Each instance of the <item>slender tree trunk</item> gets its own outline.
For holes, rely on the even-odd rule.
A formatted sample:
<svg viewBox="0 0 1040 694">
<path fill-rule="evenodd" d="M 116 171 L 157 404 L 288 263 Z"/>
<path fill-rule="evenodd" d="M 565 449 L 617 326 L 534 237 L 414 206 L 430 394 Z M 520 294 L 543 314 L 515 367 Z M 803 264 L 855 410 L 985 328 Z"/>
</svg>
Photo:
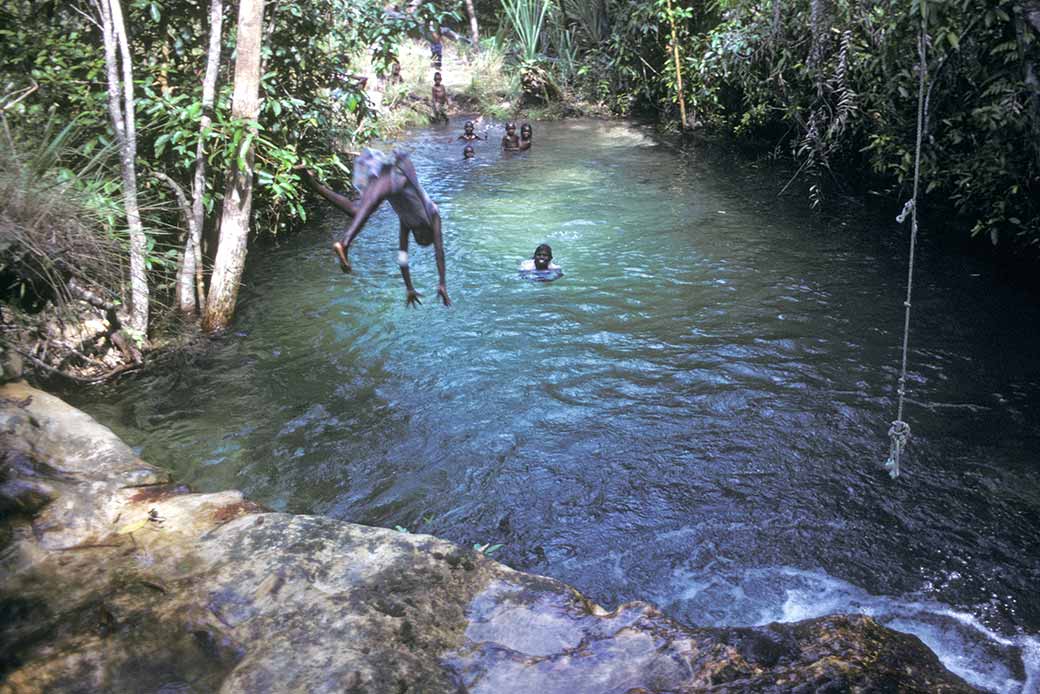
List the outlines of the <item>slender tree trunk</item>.
<svg viewBox="0 0 1040 694">
<path fill-rule="evenodd" d="M 120 0 L 95 0 L 100 12 L 106 62 L 109 109 L 121 158 L 124 204 L 130 241 L 131 308 L 130 327 L 143 338 L 147 335 L 149 311 L 149 292 L 146 267 L 147 240 L 141 220 L 137 196 L 136 162 L 136 136 L 132 65 Z M 122 104 L 120 100 L 120 85 L 122 89 Z"/>
<path fill-rule="evenodd" d="M 196 157 L 192 193 L 191 217 L 189 221 L 189 235 L 184 252 L 184 260 L 177 279 L 179 303 L 182 312 L 193 314 L 196 310 L 196 298 L 199 309 L 205 307 L 206 301 L 201 252 L 202 232 L 205 222 L 204 199 L 206 184 L 206 168 L 205 145 L 206 134 L 212 123 L 212 114 L 220 63 L 223 10 L 223 0 L 211 0 L 210 11 L 210 31 L 206 70 L 204 74 L 199 138 L 196 149 Z"/>
<path fill-rule="evenodd" d="M 680 130 L 685 131 L 687 127 L 687 123 L 685 103 L 682 80 L 682 74 L 675 18 L 672 8 L 671 0 L 666 0 L 666 5 L 670 24 L 673 54 L 677 81 L 677 96 L 679 101 L 681 122 L 680 126 Z"/>
<path fill-rule="evenodd" d="M 247 250 L 247 242 L 250 227 L 254 148 L 251 137 L 243 140 L 244 151 L 240 151 L 233 161 L 223 205 L 220 237 L 203 324 L 205 330 L 216 331 L 225 328 L 230 322 L 233 315 Z M 259 92 L 264 0 L 240 0 L 238 17 L 232 119 L 255 121 L 259 110 Z"/>
<path fill-rule="evenodd" d="M 479 51 L 480 47 L 479 39 L 480 41 L 478 22 L 473 0 L 465 0 L 465 6 L 469 19 L 472 45 L 474 50 Z"/>
</svg>

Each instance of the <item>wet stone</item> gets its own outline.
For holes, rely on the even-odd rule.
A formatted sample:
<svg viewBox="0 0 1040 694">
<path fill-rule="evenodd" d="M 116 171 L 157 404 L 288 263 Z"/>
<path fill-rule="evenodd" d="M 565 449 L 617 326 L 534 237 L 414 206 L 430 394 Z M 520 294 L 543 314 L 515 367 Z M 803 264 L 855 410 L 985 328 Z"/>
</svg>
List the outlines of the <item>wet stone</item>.
<svg viewBox="0 0 1040 694">
<path fill-rule="evenodd" d="M 0 486 L 8 505 L 0 522 L 12 543 L 0 558 L 0 692 L 284 692 L 563 694 L 737 692 L 911 691 L 956 693 L 974 690 L 946 670 L 917 638 L 886 629 L 864 616 L 839 616 L 755 628 L 703 629 L 678 624 L 647 603 L 628 603 L 608 612 L 559 581 L 514 571 L 480 554 L 433 537 L 351 524 L 327 518 L 266 512 L 234 491 L 200 495 L 168 483 L 168 474 L 141 461 L 107 429 L 59 400 L 19 383 L 0 387 L 0 427 L 8 454 Z"/>
</svg>

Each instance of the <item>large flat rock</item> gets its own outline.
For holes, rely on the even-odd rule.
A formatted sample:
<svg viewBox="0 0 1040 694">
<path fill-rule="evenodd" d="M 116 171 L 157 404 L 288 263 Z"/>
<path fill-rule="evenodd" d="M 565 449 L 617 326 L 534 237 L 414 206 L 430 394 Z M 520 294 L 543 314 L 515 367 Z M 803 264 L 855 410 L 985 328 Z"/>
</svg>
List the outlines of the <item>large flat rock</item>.
<svg viewBox="0 0 1040 694">
<path fill-rule="evenodd" d="M 142 461 L 106 427 L 54 397 L 19 383 L 0 389 L 0 692 L 303 692 L 547 694 L 686 692 L 970 692 L 975 690 L 947 671 L 917 638 L 884 628 L 867 617 L 837 615 L 798 623 L 724 629 L 692 628 L 672 621 L 648 603 L 629 603 L 608 612 L 558 580 L 513 571 L 479 553 L 430 536 L 403 533 L 311 516 L 267 513 L 235 491 L 200 495 L 172 483 L 168 474 Z"/>
</svg>

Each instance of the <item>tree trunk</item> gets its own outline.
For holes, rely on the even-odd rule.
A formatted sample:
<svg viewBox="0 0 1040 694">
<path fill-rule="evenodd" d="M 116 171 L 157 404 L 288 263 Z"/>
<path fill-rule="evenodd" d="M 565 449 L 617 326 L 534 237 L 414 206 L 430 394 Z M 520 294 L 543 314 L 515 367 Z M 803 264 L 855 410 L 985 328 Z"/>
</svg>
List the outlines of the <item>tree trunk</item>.
<svg viewBox="0 0 1040 694">
<path fill-rule="evenodd" d="M 479 51 L 480 47 L 479 40 L 480 39 L 479 34 L 478 22 L 473 0 L 465 0 L 465 5 L 467 13 L 469 17 L 470 28 L 472 45 L 474 50 Z"/>
<path fill-rule="evenodd" d="M 117 143 L 120 149 L 124 204 L 130 241 L 131 312 L 130 326 L 143 340 L 147 335 L 149 308 L 149 292 L 146 267 L 147 240 L 141 220 L 137 196 L 136 168 L 136 137 L 132 66 L 120 0 L 96 0 L 100 15 L 104 43 L 108 88 L 108 104 Z M 122 86 L 122 104 L 120 100 L 120 86 Z M 120 79 L 120 58 L 122 75 Z"/>
<path fill-rule="evenodd" d="M 672 46 L 677 82 L 677 93 L 680 109 L 680 130 L 684 132 L 687 128 L 687 122 L 682 80 L 682 73 L 677 34 L 675 16 L 672 9 L 671 0 L 666 0 L 666 4 L 671 31 Z"/>
<path fill-rule="evenodd" d="M 254 150 L 251 137 L 247 136 L 243 141 L 242 148 L 233 161 L 223 204 L 220 237 L 203 324 L 207 331 L 216 331 L 227 327 L 232 318 L 246 255 L 250 224 Z M 264 0 L 242 0 L 239 5 L 232 115 L 233 119 L 255 121 L 259 110 L 259 92 Z"/>
<path fill-rule="evenodd" d="M 212 114 L 220 63 L 223 10 L 223 0 L 212 0 L 210 8 L 210 33 L 206 69 L 203 82 L 202 103 L 199 137 L 197 145 L 194 177 L 192 191 L 191 219 L 189 223 L 189 237 L 185 246 L 184 260 L 177 278 L 179 304 L 182 312 L 192 314 L 196 312 L 196 304 L 201 309 L 206 306 L 206 301 L 201 251 L 202 236 L 205 220 L 204 202 L 206 169 L 205 142 L 206 132 L 212 124 Z"/>
</svg>

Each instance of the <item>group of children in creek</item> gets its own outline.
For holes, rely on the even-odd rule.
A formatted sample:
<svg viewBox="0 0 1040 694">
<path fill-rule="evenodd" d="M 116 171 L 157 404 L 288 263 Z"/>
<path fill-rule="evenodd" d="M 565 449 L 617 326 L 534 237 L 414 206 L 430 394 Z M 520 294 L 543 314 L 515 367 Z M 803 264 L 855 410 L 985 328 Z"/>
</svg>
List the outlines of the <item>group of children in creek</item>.
<svg viewBox="0 0 1040 694">
<path fill-rule="evenodd" d="M 395 148 L 391 154 L 367 148 L 354 162 L 353 184 L 362 193 L 356 201 L 330 189 L 319 181 L 302 165 L 298 168 L 304 181 L 329 202 L 352 218 L 346 230 L 332 246 L 343 272 L 351 272 L 352 268 L 348 255 L 350 246 L 371 216 L 385 200 L 389 202 L 399 219 L 398 264 L 406 290 L 406 306 L 420 305 L 422 295 L 414 287 L 410 274 L 409 249 L 411 237 L 421 246 L 433 245 L 439 280 L 437 294 L 445 306 L 451 305 L 446 285 L 446 272 L 441 219 L 438 207 L 429 197 L 418 180 L 414 166 L 405 150 Z M 552 262 L 552 248 L 547 244 L 541 244 L 536 249 L 532 258 L 520 264 L 521 277 L 538 281 L 552 281 L 563 275 L 561 268 Z M 531 148 L 533 129 L 525 122 L 517 136 L 515 123 L 507 123 L 501 145 L 504 152 L 526 151 Z M 447 120 L 446 109 L 447 95 L 438 70 L 434 75 L 432 99 L 435 118 Z M 475 122 L 466 121 L 463 134 L 456 139 L 467 143 L 462 154 L 466 160 L 475 157 L 473 142 L 489 139 L 486 130 L 483 137 L 475 133 Z M 434 66 L 438 68 L 437 55 L 434 51 Z"/>
</svg>

